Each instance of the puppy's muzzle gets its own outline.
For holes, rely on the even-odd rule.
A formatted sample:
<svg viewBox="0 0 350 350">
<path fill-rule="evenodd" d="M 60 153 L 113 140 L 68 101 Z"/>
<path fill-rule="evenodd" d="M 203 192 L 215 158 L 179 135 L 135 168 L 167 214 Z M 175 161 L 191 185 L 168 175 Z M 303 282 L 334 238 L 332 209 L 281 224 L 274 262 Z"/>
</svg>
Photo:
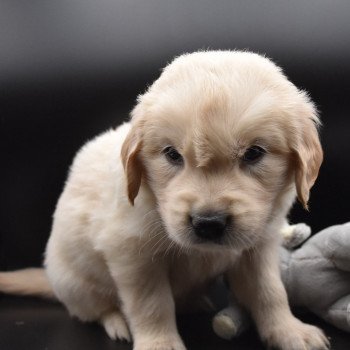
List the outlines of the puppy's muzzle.
<svg viewBox="0 0 350 350">
<path fill-rule="evenodd" d="M 228 226 L 232 223 L 232 219 L 231 215 L 225 213 L 213 212 L 205 213 L 194 214 L 190 216 L 190 222 L 196 236 L 204 240 L 215 241 L 220 241 L 224 235 Z"/>
</svg>

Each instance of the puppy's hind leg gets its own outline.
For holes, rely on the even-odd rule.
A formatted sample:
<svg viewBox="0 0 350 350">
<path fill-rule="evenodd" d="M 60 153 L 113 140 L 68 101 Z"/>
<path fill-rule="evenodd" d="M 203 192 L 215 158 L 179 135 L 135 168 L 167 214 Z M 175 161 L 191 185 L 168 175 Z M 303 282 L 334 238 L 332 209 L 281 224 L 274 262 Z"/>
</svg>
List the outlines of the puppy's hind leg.
<svg viewBox="0 0 350 350">
<path fill-rule="evenodd" d="M 119 299 L 115 287 L 112 285 L 100 283 L 95 283 L 82 277 L 82 276 L 66 269 L 63 271 L 51 270 L 51 265 L 47 271 L 51 277 L 52 286 L 58 299 L 64 304 L 71 315 L 76 317 L 84 322 L 97 322 L 102 325 L 111 339 L 117 339 L 130 341 L 130 335 L 127 323 L 119 307 Z"/>
<path fill-rule="evenodd" d="M 121 340 L 125 340 L 130 343 L 131 337 L 128 326 L 122 313 L 116 309 L 116 310 L 108 312 L 100 318 L 100 322 L 104 328 L 109 337 L 114 340 L 118 339 Z"/>
<path fill-rule="evenodd" d="M 117 296 L 108 294 L 100 293 L 85 286 L 85 289 L 80 290 L 76 297 L 71 295 L 70 294 L 69 299 L 64 302 L 70 314 L 77 317 L 83 321 L 91 322 L 98 321 L 104 328 L 109 337 L 114 340 L 123 340 L 130 341 L 131 338 L 128 326 L 124 317 L 120 309 Z"/>
<path fill-rule="evenodd" d="M 70 313 L 76 316 L 83 321 L 98 321 L 104 328 L 109 337 L 113 340 L 122 340 L 131 341 L 131 338 L 128 326 L 122 312 L 119 308 L 118 302 L 118 298 L 98 292 L 89 290 L 85 290 L 83 293 L 79 293 L 80 302 L 74 303 L 74 300 L 70 300 L 66 305 Z M 82 303 L 81 300 L 85 300 Z"/>
</svg>

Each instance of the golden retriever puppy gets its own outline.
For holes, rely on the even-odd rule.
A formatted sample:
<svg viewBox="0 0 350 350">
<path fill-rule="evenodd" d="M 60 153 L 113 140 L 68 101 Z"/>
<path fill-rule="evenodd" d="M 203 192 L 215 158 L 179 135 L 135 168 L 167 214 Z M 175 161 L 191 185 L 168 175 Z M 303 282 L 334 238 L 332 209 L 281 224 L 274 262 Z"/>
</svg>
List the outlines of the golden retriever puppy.
<svg viewBox="0 0 350 350">
<path fill-rule="evenodd" d="M 285 224 L 288 211 L 297 196 L 305 208 L 322 160 L 322 153 L 317 131 L 318 119 L 314 106 L 306 94 L 296 88 L 270 60 L 254 53 L 234 51 L 213 51 L 189 54 L 178 57 L 164 70 L 160 77 L 138 100 L 131 121 L 98 137 L 84 146 L 75 159 L 55 213 L 52 231 L 46 251 L 45 270 L 28 270 L 0 274 L 0 289 L 15 293 L 53 295 L 63 303 L 71 314 L 84 321 L 100 321 L 111 338 L 134 339 L 134 350 L 180 350 L 185 348 L 177 330 L 175 319 L 175 306 L 198 300 L 208 283 L 221 274 L 226 274 L 233 293 L 250 312 L 262 339 L 269 345 L 284 350 L 328 349 L 328 340 L 318 328 L 303 323 L 292 315 L 279 274 L 277 250 L 281 229 Z"/>
</svg>

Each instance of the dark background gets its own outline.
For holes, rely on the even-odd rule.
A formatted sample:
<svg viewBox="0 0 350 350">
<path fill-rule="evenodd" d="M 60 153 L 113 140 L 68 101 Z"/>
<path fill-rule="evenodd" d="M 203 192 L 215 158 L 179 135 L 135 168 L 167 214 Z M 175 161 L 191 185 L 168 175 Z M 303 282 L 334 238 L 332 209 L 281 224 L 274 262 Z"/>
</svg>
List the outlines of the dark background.
<svg viewBox="0 0 350 350">
<path fill-rule="evenodd" d="M 304 211 L 297 204 L 291 215 L 291 222 L 306 221 L 316 232 L 322 228 L 349 220 L 350 125 L 349 112 L 350 56 L 350 2 L 346 0 L 303 0 L 285 1 L 221 0 L 177 0 L 59 0 L 55 1 L 33 0 L 0 1 L 0 94 L 1 184 L 0 269 L 5 270 L 29 266 L 39 266 L 50 230 L 52 214 L 58 197 L 63 187 L 69 165 L 75 153 L 83 143 L 97 134 L 126 120 L 137 96 L 160 75 L 160 71 L 175 55 L 200 49 L 247 49 L 266 54 L 282 67 L 290 79 L 298 86 L 309 91 L 320 111 L 323 124 L 321 135 L 325 156 L 319 179 L 311 194 L 310 213 Z"/>
</svg>

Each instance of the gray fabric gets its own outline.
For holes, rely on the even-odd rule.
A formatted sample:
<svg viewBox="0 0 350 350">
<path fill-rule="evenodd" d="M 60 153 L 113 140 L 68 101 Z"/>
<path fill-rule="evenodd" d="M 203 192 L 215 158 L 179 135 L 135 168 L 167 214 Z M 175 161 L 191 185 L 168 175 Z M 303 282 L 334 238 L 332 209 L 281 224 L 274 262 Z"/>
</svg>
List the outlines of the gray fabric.
<svg viewBox="0 0 350 350">
<path fill-rule="evenodd" d="M 292 252 L 281 247 L 281 272 L 283 281 L 286 287 L 288 296 L 291 304 L 306 307 L 313 312 L 336 326 L 350 333 L 350 223 L 333 226 L 326 229 L 315 235 L 311 238 L 298 249 Z"/>
<path fill-rule="evenodd" d="M 324 316 L 324 319 L 328 322 L 341 329 L 349 332 L 350 318 L 350 295 L 346 295 L 346 296 L 340 299 L 334 304 L 330 307 Z"/>
</svg>

